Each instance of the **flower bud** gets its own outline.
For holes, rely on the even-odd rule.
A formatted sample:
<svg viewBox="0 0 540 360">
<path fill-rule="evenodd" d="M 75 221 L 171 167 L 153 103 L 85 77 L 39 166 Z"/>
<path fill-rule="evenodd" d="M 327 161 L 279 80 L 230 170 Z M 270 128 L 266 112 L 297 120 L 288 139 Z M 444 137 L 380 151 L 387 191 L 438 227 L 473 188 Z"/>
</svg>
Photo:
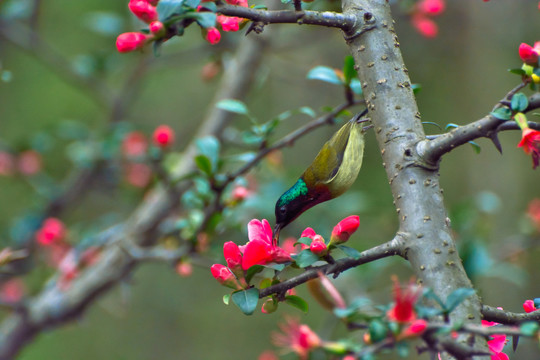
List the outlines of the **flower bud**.
<svg viewBox="0 0 540 360">
<path fill-rule="evenodd" d="M 221 35 L 218 29 L 214 27 L 209 27 L 211 28 L 206 29 L 206 35 L 205 39 L 211 44 L 214 45 L 218 43 L 220 41 Z"/>
<path fill-rule="evenodd" d="M 149 24 L 149 28 L 150 32 L 156 35 L 164 35 L 165 31 L 163 23 L 159 21 L 154 21 Z"/>
<path fill-rule="evenodd" d="M 221 284 L 236 290 L 240 290 L 242 288 L 229 268 L 221 264 L 214 264 L 211 268 L 211 272 L 215 279 Z"/>
<path fill-rule="evenodd" d="M 360 223 L 359 216 L 351 215 L 338 223 L 334 228 L 331 235 L 330 245 L 335 245 L 340 244 L 346 242 L 349 238 L 358 228 Z"/>
<path fill-rule="evenodd" d="M 44 246 L 48 246 L 60 241 L 65 237 L 66 232 L 65 227 L 62 221 L 56 218 L 46 218 L 41 227 L 36 233 L 36 239 L 39 244 Z"/>
<path fill-rule="evenodd" d="M 163 148 L 167 147 L 173 143 L 175 139 L 175 134 L 173 129 L 166 125 L 159 125 L 155 130 L 153 134 L 153 141 L 156 146 Z"/>
<path fill-rule="evenodd" d="M 518 50 L 519 55 L 522 61 L 529 65 L 534 65 L 538 64 L 539 55 L 535 48 L 525 43 L 521 43 Z"/>
<path fill-rule="evenodd" d="M 242 259 L 242 254 L 237 244 L 231 241 L 224 243 L 223 249 L 223 253 L 228 266 L 234 273 L 236 269 L 241 269 Z"/>
<path fill-rule="evenodd" d="M 526 300 L 523 304 L 524 311 L 527 313 L 529 313 L 537 310 L 536 308 L 533 300 Z"/>
<path fill-rule="evenodd" d="M 310 245 L 310 251 L 313 253 L 318 256 L 323 256 L 327 254 L 327 246 L 324 241 L 320 235 L 318 235 L 316 239 L 314 239 Z"/>
<path fill-rule="evenodd" d="M 144 22 L 148 24 L 154 21 L 158 20 L 158 14 L 155 6 L 151 5 L 150 3 L 145 0 L 131 0 L 128 6 L 132 13 L 137 17 Z"/>
<path fill-rule="evenodd" d="M 130 32 L 121 34 L 117 37 L 116 44 L 117 50 L 122 53 L 142 49 L 147 42 L 151 37 L 145 34 L 136 32 Z"/>
</svg>

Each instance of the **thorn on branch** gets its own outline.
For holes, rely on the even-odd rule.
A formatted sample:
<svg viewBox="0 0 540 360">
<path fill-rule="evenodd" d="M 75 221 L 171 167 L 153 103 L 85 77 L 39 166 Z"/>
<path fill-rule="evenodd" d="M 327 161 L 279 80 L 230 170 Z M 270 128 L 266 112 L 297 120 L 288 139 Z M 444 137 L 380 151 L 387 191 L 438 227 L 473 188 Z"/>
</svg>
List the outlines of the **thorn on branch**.
<svg viewBox="0 0 540 360">
<path fill-rule="evenodd" d="M 501 154 L 503 153 L 502 148 L 502 146 L 498 137 L 498 133 L 496 131 L 491 134 L 490 135 L 489 137 L 493 144 L 499 152 Z"/>
</svg>

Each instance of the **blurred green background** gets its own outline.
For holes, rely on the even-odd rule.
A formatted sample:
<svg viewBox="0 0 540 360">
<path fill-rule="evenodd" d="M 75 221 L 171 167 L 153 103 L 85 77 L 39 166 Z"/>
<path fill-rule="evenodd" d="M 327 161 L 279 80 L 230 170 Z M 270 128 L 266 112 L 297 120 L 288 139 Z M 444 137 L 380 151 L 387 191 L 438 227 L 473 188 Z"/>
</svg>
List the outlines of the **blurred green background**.
<svg viewBox="0 0 540 360">
<path fill-rule="evenodd" d="M 0 85 L 0 145 L 15 151 L 44 146 L 44 173 L 37 178 L 0 177 L 0 240 L 3 247 L 9 245 L 14 221 L 46 203 L 47 191 L 69 174 L 81 150 L 73 146 L 73 138 L 62 136 L 62 131 L 81 128 L 88 140 L 106 137 L 111 119 L 125 121 L 149 134 L 158 124 L 168 124 L 177 131 L 176 150 L 181 150 L 190 141 L 219 84 L 219 75 L 210 82 L 200 79 L 203 65 L 218 58 L 227 59 L 238 42 L 244 40 L 244 33 L 224 33 L 220 45 L 209 46 L 195 27 L 189 28 L 183 38 L 174 38 L 163 46 L 161 56 L 154 58 L 151 52 L 118 54 L 114 46 L 116 34 L 142 28 L 129 12 L 126 1 L 5 0 L 0 3 L 1 31 L 15 31 L 15 36 L 26 40 L 24 28 L 8 26 L 33 21 L 40 40 L 25 51 L 0 35 L 0 62 L 4 80 Z M 311 313 L 305 316 L 283 306 L 272 316 L 257 313 L 248 318 L 220 301 L 226 290 L 212 279 L 208 268 L 195 267 L 192 277 L 182 278 L 168 265 L 142 264 L 130 279 L 96 302 L 79 321 L 41 335 L 21 352 L 20 359 L 255 359 L 263 350 L 272 348 L 269 333 L 277 329 L 276 322 L 284 313 L 293 313 L 329 339 L 344 331 L 310 299 Z M 529 201 L 540 194 L 538 170 L 531 170 L 531 159 L 516 147 L 521 134 L 509 131 L 500 135 L 504 151 L 502 157 L 487 140 L 478 140 L 483 150 L 478 154 L 468 145 L 447 154 L 440 167 L 441 181 L 458 242 L 472 278 L 485 303 L 518 312 L 524 300 L 540 296 L 538 277 L 538 235 L 525 214 Z M 395 6 L 396 28 L 412 82 L 423 85 L 417 98 L 423 121 L 435 122 L 444 128 L 447 123 L 464 124 L 483 117 L 520 79 L 505 70 L 522 66 L 516 51 L 521 42 L 537 42 L 540 28 L 537 0 L 496 2 L 457 0 L 449 2 L 447 12 L 435 19 L 441 29 L 438 37 L 428 41 L 413 30 L 407 17 Z M 289 109 L 307 106 L 317 109 L 342 103 L 342 90 L 332 85 L 306 79 L 307 71 L 318 64 L 340 68 L 348 50 L 339 31 L 306 26 L 278 25 L 272 48 L 265 56 L 257 81 L 245 102 L 261 122 Z M 308 225 L 327 235 L 335 223 L 351 213 L 360 215 L 362 225 L 350 244 L 360 250 L 391 239 L 396 229 L 396 217 L 374 135 L 369 133 L 363 168 L 354 188 L 345 196 L 310 210 L 282 233 L 296 237 Z M 283 149 L 283 163 L 275 167 L 262 166 L 252 171 L 258 181 L 256 194 L 235 211 L 247 222 L 252 217 L 273 219 L 274 200 L 296 179 L 336 128 L 325 127 L 304 137 L 291 148 Z M 62 218 L 69 224 L 82 229 L 126 218 L 143 196 L 140 190 L 127 185 L 111 188 L 107 179 L 94 185 L 85 198 Z M 347 297 L 368 294 L 382 303 L 390 302 L 390 274 L 398 273 L 403 281 L 409 278 L 408 264 L 400 259 L 387 259 L 345 273 L 335 282 Z M 113 90 L 110 95 L 64 80 L 69 71 L 84 79 L 96 80 Z M 99 99 L 111 100 L 121 93 L 130 93 L 120 118 L 100 103 Z M 37 293 L 50 271 L 39 267 L 26 279 L 29 293 Z M 310 120 L 301 114 L 287 120 L 277 129 L 276 139 Z M 538 359 L 537 345 L 523 339 L 517 354 L 510 358 Z M 246 239 L 244 227 L 241 233 L 228 232 L 225 238 L 212 239 L 216 261 L 221 261 L 219 250 L 223 241 Z M 28 11 L 34 3 L 39 4 L 38 18 L 28 20 Z M 251 124 L 239 116 L 232 126 L 244 130 Z M 124 85 L 131 74 L 136 73 L 136 86 Z M 48 46 L 62 59 L 41 60 L 50 54 Z M 426 132 L 432 134 L 442 131 L 427 123 Z M 328 5 L 313 3 L 313 7 L 320 10 Z M 43 40 L 48 48 L 37 46 Z M 308 294 L 302 286 L 298 293 Z"/>
</svg>

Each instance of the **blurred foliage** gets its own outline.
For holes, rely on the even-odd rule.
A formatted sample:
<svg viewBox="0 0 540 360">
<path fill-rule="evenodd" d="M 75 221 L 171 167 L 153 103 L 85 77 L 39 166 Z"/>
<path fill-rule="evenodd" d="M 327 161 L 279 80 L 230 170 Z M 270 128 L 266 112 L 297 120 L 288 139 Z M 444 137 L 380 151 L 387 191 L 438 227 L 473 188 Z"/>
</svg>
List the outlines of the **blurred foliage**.
<svg viewBox="0 0 540 360">
<path fill-rule="evenodd" d="M 85 2 L 6 0 L 0 4 L 0 18 L 30 23 L 45 42 L 66 61 L 67 67 L 41 61 L 43 48 L 35 47 L 36 53 L 25 51 L 0 37 L 0 148 L 18 152 L 32 148 L 42 154 L 44 171 L 38 177 L 0 176 L 0 200 L 5 206 L 0 207 L 0 242 L 4 247 L 35 227 L 35 213 L 57 192 L 74 167 L 85 167 L 97 160 L 113 158 L 123 135 L 136 128 L 149 135 L 158 124 L 166 123 L 177 131 L 176 151 L 190 141 L 218 85 L 219 75 L 211 81 L 201 81 L 203 66 L 218 59 L 225 65 L 242 34 L 225 34 L 219 46 L 205 44 L 199 32 L 189 28 L 182 39 L 173 39 L 162 47 L 160 57 L 154 58 L 151 52 L 122 55 L 115 52 L 115 35 L 141 27 L 127 11 L 127 1 L 94 0 Z M 224 291 L 212 278 L 207 267 L 196 268 L 191 278 L 180 278 L 171 267 L 143 265 L 128 280 L 93 306 L 81 320 L 41 336 L 21 353 L 20 359 L 212 359 L 221 357 L 255 359 L 262 350 L 271 348 L 269 334 L 279 316 L 267 316 L 257 311 L 249 318 L 219 301 Z M 538 173 L 531 170 L 530 158 L 515 148 L 520 136 L 515 132 L 502 133 L 503 157 L 485 140 L 478 141 L 484 150 L 478 154 L 465 146 L 450 153 L 441 164 L 441 181 L 465 266 L 486 303 L 519 312 L 524 300 L 539 296 L 540 286 L 533 276 L 538 270 L 538 232 L 524 215 L 529 200 L 539 196 Z M 518 43 L 539 40 L 534 1 L 488 2 L 461 0 L 449 3 L 447 12 L 437 19 L 441 34 L 434 40 L 422 39 L 411 27 L 407 18 L 396 9 L 397 32 L 411 79 L 424 88 L 417 96 L 423 120 L 444 126 L 449 123 L 464 124 L 486 115 L 503 95 L 516 84 L 516 77 L 505 70 L 521 65 L 517 53 Z M 274 140 L 310 120 L 311 112 L 342 102 L 343 91 L 330 84 L 306 79 L 307 73 L 317 65 L 341 69 L 348 50 L 339 31 L 292 25 L 276 25 L 275 48 L 267 54 L 257 84 L 245 101 L 250 117 L 269 127 L 262 130 L 240 114 L 229 134 L 260 136 L 262 132 Z M 345 196 L 311 209 L 282 232 L 282 237 L 299 235 L 306 226 L 313 226 L 318 233 L 329 233 L 336 222 L 351 214 L 360 214 L 361 228 L 348 243 L 360 251 L 392 238 L 398 224 L 373 133 L 368 134 L 363 168 L 355 185 Z M 210 252 L 220 259 L 222 241 L 247 239 L 245 225 L 250 218 L 273 218 L 274 202 L 295 180 L 335 129 L 328 127 L 309 134 L 254 170 L 244 181 L 255 194 L 223 216 L 240 232 L 227 231 L 212 243 Z M 115 181 L 123 175 L 112 168 L 93 183 L 83 201 L 62 217 L 69 225 L 75 241 L 81 241 L 114 222 L 125 218 L 139 201 L 144 191 Z M 390 295 L 389 275 L 393 273 L 408 273 L 406 262 L 396 259 L 387 259 L 343 273 L 335 283 L 348 298 L 369 294 L 373 301 L 388 302 Z M 311 314 L 300 318 L 328 337 L 342 330 L 310 301 Z M 50 273 L 38 267 L 26 281 L 31 293 L 37 292 Z M 181 201 L 202 207 L 205 199 L 199 195 L 207 183 L 201 180 L 194 193 L 187 193 Z M 99 82 L 112 91 L 108 94 L 96 93 L 97 88 L 71 83 L 71 72 L 92 83 Z M 201 152 L 201 167 L 210 176 L 218 166 L 213 154 Z M 241 161 L 249 160 L 250 153 L 233 145 L 225 151 Z M 515 356 L 528 359 L 534 353 L 524 340 Z M 33 5 L 39 4 L 38 20 L 31 18 Z M 104 101 L 116 102 L 115 112 L 103 105 Z M 437 127 L 426 126 L 428 133 L 438 132 Z M 279 116 L 294 109 L 311 109 Z M 298 294 L 308 299 L 305 289 L 301 287 Z M 175 224 L 178 229 L 190 229 L 186 224 Z M 313 8 L 327 8 L 316 2 Z"/>
</svg>

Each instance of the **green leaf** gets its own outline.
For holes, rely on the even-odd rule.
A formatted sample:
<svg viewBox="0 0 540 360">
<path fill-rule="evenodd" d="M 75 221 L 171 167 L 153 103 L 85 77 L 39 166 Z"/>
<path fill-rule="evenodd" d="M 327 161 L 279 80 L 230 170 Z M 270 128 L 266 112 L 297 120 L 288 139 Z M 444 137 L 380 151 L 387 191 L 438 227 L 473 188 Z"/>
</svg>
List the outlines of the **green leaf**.
<svg viewBox="0 0 540 360">
<path fill-rule="evenodd" d="M 227 111 L 239 114 L 248 115 L 248 109 L 246 105 L 241 101 L 233 99 L 226 99 L 219 101 L 216 105 L 216 107 Z"/>
<path fill-rule="evenodd" d="M 305 313 L 308 313 L 309 307 L 307 302 L 302 298 L 298 296 L 294 295 L 290 295 L 285 297 L 285 303 L 294 307 Z"/>
<path fill-rule="evenodd" d="M 396 349 L 399 356 L 403 358 L 408 357 L 409 355 L 409 346 L 408 342 L 405 342 L 401 341 L 403 342 L 398 342 L 396 345 Z"/>
<path fill-rule="evenodd" d="M 324 66 L 317 66 L 309 71 L 307 75 L 307 79 L 318 80 L 334 84 L 341 85 L 344 83 L 337 75 L 334 69 Z"/>
<path fill-rule="evenodd" d="M 537 309 L 540 308 L 540 298 L 534 298 L 533 300 L 534 304 Z"/>
<path fill-rule="evenodd" d="M 338 245 L 337 247 L 347 255 L 347 256 L 352 258 L 356 260 L 360 258 L 361 257 L 361 253 L 357 250 L 353 248 L 343 245 Z"/>
<path fill-rule="evenodd" d="M 317 114 L 316 113 L 311 107 L 306 106 L 299 108 L 299 110 L 298 111 L 303 114 L 304 114 L 313 118 L 315 118 Z"/>
<path fill-rule="evenodd" d="M 460 304 L 467 298 L 471 296 L 475 293 L 475 290 L 470 288 L 458 288 L 449 295 L 448 296 L 446 303 L 445 310 L 447 312 L 451 312 Z"/>
<path fill-rule="evenodd" d="M 357 77 L 357 73 L 354 67 L 355 65 L 354 58 L 350 55 L 349 55 L 345 57 L 344 62 L 343 72 L 346 86 L 347 85 L 349 85 L 352 79 L 356 77 Z"/>
<path fill-rule="evenodd" d="M 294 245 L 298 244 L 302 244 L 307 245 L 309 246 L 313 240 L 311 238 L 307 237 L 302 237 L 297 240 L 297 241 Z"/>
<path fill-rule="evenodd" d="M 189 12 L 185 14 L 185 18 L 190 18 L 195 19 L 198 24 L 203 28 L 206 28 L 215 27 L 216 23 L 217 15 L 213 12 Z"/>
<path fill-rule="evenodd" d="M 478 154 L 481 152 L 481 148 L 480 145 L 473 141 L 469 141 L 468 143 L 472 146 L 474 151 Z"/>
<path fill-rule="evenodd" d="M 350 83 L 349 85 L 351 89 L 355 94 L 360 95 L 361 95 L 363 91 L 362 88 L 360 80 L 356 78 L 353 78 Z"/>
<path fill-rule="evenodd" d="M 247 270 L 246 275 L 246 280 L 249 284 L 254 275 L 255 275 L 265 269 L 264 268 L 262 265 L 253 265 Z"/>
<path fill-rule="evenodd" d="M 516 74 L 520 76 L 522 76 L 526 75 L 526 73 L 523 69 L 519 68 L 514 68 L 512 69 L 508 69 L 508 71 L 514 74 Z"/>
<path fill-rule="evenodd" d="M 368 328 L 369 330 L 370 338 L 373 343 L 376 343 L 386 338 L 389 329 L 388 328 L 385 324 L 385 323 L 380 320 L 374 320 L 372 321 L 371 321 Z"/>
<path fill-rule="evenodd" d="M 414 94 L 415 94 L 419 93 L 422 89 L 422 85 L 420 84 L 412 84 L 411 87 L 412 89 Z"/>
<path fill-rule="evenodd" d="M 231 296 L 231 294 L 227 294 L 223 296 L 223 301 L 225 305 L 229 305 Z"/>
<path fill-rule="evenodd" d="M 157 11 L 159 15 L 159 19 L 162 23 L 167 19 L 173 15 L 180 15 L 184 13 L 183 5 L 184 1 L 182 0 L 160 0 L 157 6 Z"/>
<path fill-rule="evenodd" d="M 265 278 L 260 282 L 259 287 L 259 289 L 263 289 L 271 286 L 273 281 L 271 278 Z"/>
<path fill-rule="evenodd" d="M 528 106 L 528 100 L 526 95 L 520 92 L 515 94 L 514 95 L 511 100 L 511 109 L 514 111 L 519 112 L 523 112 Z"/>
<path fill-rule="evenodd" d="M 269 264 L 263 266 L 266 268 L 270 268 L 271 269 L 279 272 L 283 270 L 286 266 L 286 264 L 278 264 L 273 263 Z"/>
<path fill-rule="evenodd" d="M 212 165 L 209 158 L 204 155 L 197 155 L 194 160 L 197 167 L 204 173 L 208 176 L 211 176 L 213 172 L 212 169 Z"/>
<path fill-rule="evenodd" d="M 443 301 L 434 293 L 432 289 L 424 289 L 422 296 L 427 299 L 429 299 L 433 300 L 437 303 L 438 303 L 441 308 L 444 309 L 445 309 L 445 305 Z"/>
<path fill-rule="evenodd" d="M 184 5 L 190 8 L 195 9 L 196 9 L 199 4 L 200 4 L 201 0 L 185 0 L 184 3 Z M 210 11 L 214 12 L 216 11 L 216 7 L 215 3 L 211 2 L 204 4 L 204 8 Z"/>
<path fill-rule="evenodd" d="M 520 326 L 520 331 L 523 335 L 528 336 L 534 336 L 538 331 L 540 326 L 537 322 L 533 321 L 527 321 L 529 322 L 522 323 Z"/>
<path fill-rule="evenodd" d="M 512 111 L 509 108 L 505 107 L 501 107 L 490 113 L 491 115 L 500 120 L 508 120 L 510 119 L 512 115 Z"/>
<path fill-rule="evenodd" d="M 311 265 L 320 259 L 319 258 L 319 257 L 311 252 L 309 249 L 305 249 L 300 252 L 297 256 L 295 260 L 296 263 L 299 267 L 304 268 Z"/>
<path fill-rule="evenodd" d="M 198 149 L 200 154 L 206 156 L 210 162 L 211 166 L 211 173 L 215 173 L 218 168 L 220 148 L 220 144 L 216 137 L 211 136 L 207 136 L 196 140 L 196 145 Z"/>
<path fill-rule="evenodd" d="M 256 288 L 251 288 L 249 289 L 232 293 L 231 299 L 235 305 L 237 305 L 244 314 L 248 315 L 252 315 L 257 306 L 259 297 L 259 290 Z"/>
</svg>

